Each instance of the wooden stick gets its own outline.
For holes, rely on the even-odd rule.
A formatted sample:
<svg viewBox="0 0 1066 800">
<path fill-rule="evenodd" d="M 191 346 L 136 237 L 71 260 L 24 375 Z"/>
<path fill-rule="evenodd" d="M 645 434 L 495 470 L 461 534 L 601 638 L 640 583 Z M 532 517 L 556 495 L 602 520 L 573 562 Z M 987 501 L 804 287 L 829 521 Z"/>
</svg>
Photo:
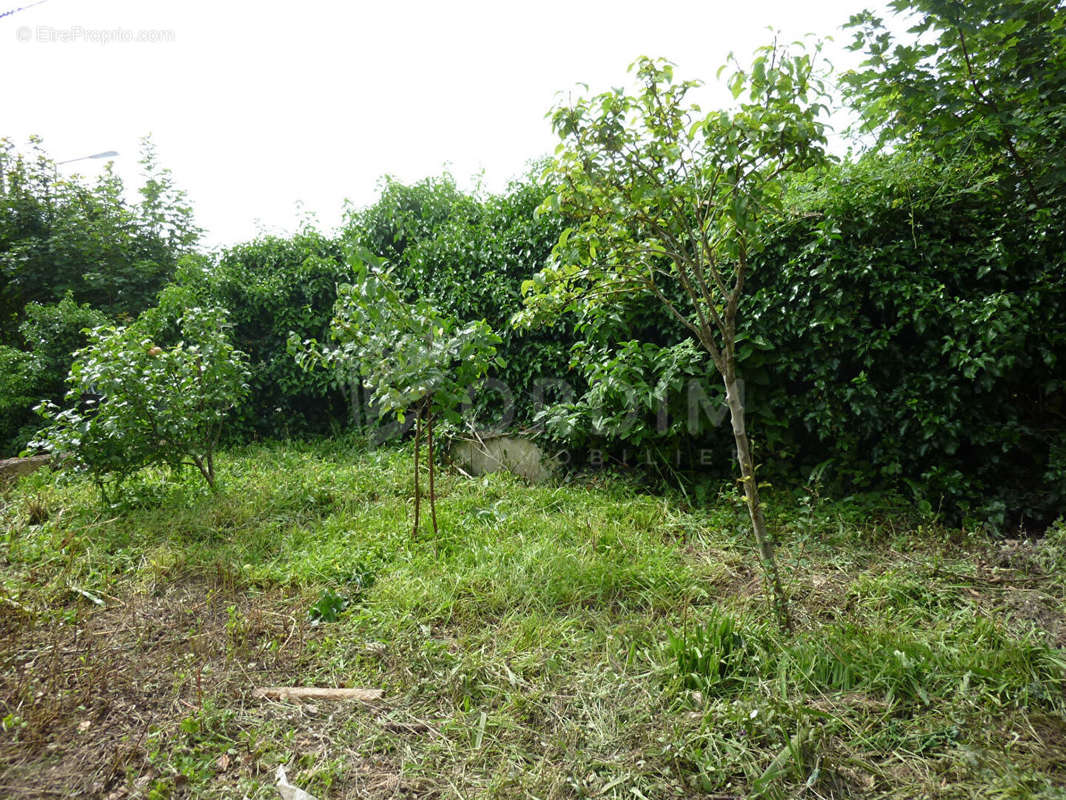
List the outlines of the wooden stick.
<svg viewBox="0 0 1066 800">
<path fill-rule="evenodd" d="M 419 465 L 420 445 L 422 433 L 421 415 L 422 411 L 420 407 L 416 412 L 416 428 L 414 448 L 414 520 L 412 532 L 412 539 L 417 538 L 419 528 L 420 516 L 420 497 L 419 474 Z"/>
<path fill-rule="evenodd" d="M 435 503 L 435 481 L 434 483 L 435 470 L 434 459 L 435 461 L 433 434 L 433 412 L 431 408 L 428 411 L 428 435 L 429 467 L 429 482 L 430 504 L 433 530 L 435 539 L 435 547 L 438 534 L 438 530 Z"/>
<path fill-rule="evenodd" d="M 303 699 L 338 700 L 357 700 L 363 702 L 371 702 L 381 699 L 383 695 L 383 689 L 310 687 L 260 687 L 253 690 L 253 697 L 280 700 Z"/>
</svg>

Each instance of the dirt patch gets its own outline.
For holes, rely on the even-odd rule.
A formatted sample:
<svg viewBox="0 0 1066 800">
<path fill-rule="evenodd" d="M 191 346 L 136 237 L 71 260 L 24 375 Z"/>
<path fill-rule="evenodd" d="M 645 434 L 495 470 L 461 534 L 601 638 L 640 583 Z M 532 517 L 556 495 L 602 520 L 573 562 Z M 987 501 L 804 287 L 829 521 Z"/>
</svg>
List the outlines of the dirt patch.
<svg viewBox="0 0 1066 800">
<path fill-rule="evenodd" d="M 1048 633 L 1054 646 L 1059 648 L 1066 647 L 1066 615 L 1058 601 L 1038 590 L 1026 588 L 1012 588 L 1004 594 L 1003 603 L 1008 619 L 1017 622 L 1028 623 Z"/>
<path fill-rule="evenodd" d="M 129 786 L 143 786 L 154 776 L 146 754 L 150 732 L 176 726 L 203 707 L 206 698 L 226 696 L 241 704 L 256 684 L 285 682 L 297 666 L 307 631 L 305 616 L 294 609 L 295 598 L 282 593 L 254 596 L 225 590 L 202 580 L 183 580 L 154 593 L 139 594 L 98 607 L 83 598 L 79 605 L 38 615 L 23 610 L 17 623 L 0 627 L 0 715 L 6 729 L 0 739 L 0 796 L 12 798 L 71 796 L 95 798 L 127 797 Z"/>
</svg>

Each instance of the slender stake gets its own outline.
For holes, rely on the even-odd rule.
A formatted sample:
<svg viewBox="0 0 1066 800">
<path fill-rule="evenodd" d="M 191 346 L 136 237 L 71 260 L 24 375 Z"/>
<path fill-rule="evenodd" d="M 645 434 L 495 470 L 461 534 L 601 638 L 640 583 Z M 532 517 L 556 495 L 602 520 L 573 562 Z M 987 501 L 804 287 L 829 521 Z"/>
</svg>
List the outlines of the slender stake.
<svg viewBox="0 0 1066 800">
<path fill-rule="evenodd" d="M 437 537 L 438 531 L 437 521 L 435 507 L 435 477 L 433 427 L 433 414 L 432 410 L 427 410 L 429 462 L 429 488 L 431 512 L 434 536 L 435 542 Z"/>
<path fill-rule="evenodd" d="M 420 514 L 420 495 L 419 472 L 420 442 L 421 444 L 421 409 L 416 410 L 416 427 L 414 457 L 414 523 L 412 533 L 412 538 L 416 538 L 419 530 Z"/>
</svg>

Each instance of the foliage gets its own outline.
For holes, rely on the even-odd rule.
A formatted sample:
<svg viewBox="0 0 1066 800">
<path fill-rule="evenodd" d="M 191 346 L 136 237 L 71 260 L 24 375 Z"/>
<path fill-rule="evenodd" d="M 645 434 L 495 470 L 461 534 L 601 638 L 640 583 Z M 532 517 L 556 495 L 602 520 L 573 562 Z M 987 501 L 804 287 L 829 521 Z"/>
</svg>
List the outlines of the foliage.
<svg viewBox="0 0 1066 800">
<path fill-rule="evenodd" d="M 962 513 L 977 507 L 995 523 L 1053 520 L 1066 496 L 1066 427 L 1063 423 L 1064 388 L 1059 360 L 1066 344 L 1066 287 L 1063 254 L 1066 250 L 1066 221 L 1062 200 L 1066 179 L 1061 153 L 1066 149 L 1066 20 L 1061 3 L 1050 0 L 983 0 L 974 3 L 898 0 L 890 5 L 897 14 L 912 14 L 913 28 L 897 39 L 869 12 L 853 17 L 854 49 L 864 49 L 867 59 L 861 70 L 845 76 L 845 84 L 868 129 L 878 132 L 882 143 L 900 143 L 943 164 L 940 187 L 928 183 L 925 197 L 910 198 L 912 237 L 921 281 L 890 268 L 884 272 L 889 300 L 879 341 L 894 343 L 894 320 L 908 316 L 893 300 L 909 292 L 925 311 L 913 326 L 941 351 L 915 352 L 904 373 L 889 351 L 887 360 L 905 386 L 887 393 L 913 410 L 910 416 L 887 410 L 888 456 L 876 460 L 907 473 L 914 486 L 922 482 L 934 502 L 943 497 Z M 877 387 L 857 386 L 858 405 L 871 405 Z M 945 220 L 934 199 L 946 194 L 955 219 Z M 913 449 L 909 453 L 899 439 L 906 438 Z"/>
<path fill-rule="evenodd" d="M 107 489 L 150 464 L 162 464 L 177 472 L 184 466 L 194 466 L 213 489 L 215 485 L 214 456 L 227 414 L 247 391 L 248 370 L 244 354 L 234 349 L 227 336 L 225 314 L 220 308 L 187 308 L 176 324 L 182 338 L 169 347 L 160 347 L 151 333 L 157 319 L 148 316 L 126 327 L 98 327 L 91 332 L 88 346 L 78 352 L 71 369 L 66 410 L 50 402 L 41 405 L 41 415 L 51 423 L 35 445 L 65 455 L 74 468 L 88 472 L 109 503 Z"/>
<path fill-rule="evenodd" d="M 131 318 L 154 303 L 155 295 L 172 275 L 179 256 L 191 248 L 199 236 L 183 193 L 174 187 L 168 171 L 159 168 L 150 139 L 144 142 L 142 202 L 134 206 L 127 201 L 122 181 L 108 167 L 93 186 L 76 176 L 62 180 L 39 140 L 33 138 L 29 154 L 18 153 L 10 140 L 0 140 L 0 342 L 13 343 L 15 329 L 28 303 L 57 304 L 70 292 L 78 303 L 87 303 L 111 316 L 122 315 Z"/>
<path fill-rule="evenodd" d="M 676 662 L 676 669 L 686 688 L 718 695 L 731 693 L 744 688 L 744 678 L 757 673 L 765 656 L 763 643 L 771 637 L 768 631 L 757 623 L 750 625 L 750 633 L 734 616 L 713 608 L 707 618 L 679 635 L 671 634 L 668 638 L 667 650 Z"/>
<path fill-rule="evenodd" d="M 729 81 L 737 108 L 705 114 L 686 97 L 699 85 L 691 81 L 675 83 L 671 64 L 644 58 L 632 65 L 640 87 L 634 95 L 618 89 L 558 106 L 551 117 L 562 142 L 551 168 L 557 177 L 558 193 L 548 202 L 573 218 L 576 224 L 563 233 L 556 248 L 558 262 L 527 283 L 529 310 L 522 317 L 526 322 L 592 303 L 609 307 L 615 296 L 636 291 L 654 294 L 666 312 L 690 332 L 710 356 L 724 384 L 742 480 L 761 561 L 770 581 L 780 624 L 790 627 L 789 615 L 760 504 L 737 369 L 737 315 L 749 269 L 749 257 L 767 235 L 780 203 L 784 176 L 820 162 L 825 138 L 819 116 L 825 109 L 817 55 L 775 46 L 761 49 L 748 72 L 738 68 Z"/>
<path fill-rule="evenodd" d="M 879 18 L 868 11 L 852 17 L 849 26 L 855 30 L 853 49 L 864 49 L 867 59 L 860 70 L 844 75 L 844 85 L 862 115 L 866 129 L 878 132 L 882 141 L 907 140 L 946 159 L 985 162 L 1001 178 L 1004 197 L 1017 196 L 1031 213 L 1040 208 L 1058 214 L 1066 173 L 1060 154 L 1066 149 L 1066 17 L 1058 0 L 982 0 L 964 3 L 941 0 L 895 0 L 889 5 L 895 13 L 910 15 L 914 26 L 898 41 Z"/>
<path fill-rule="evenodd" d="M 566 324 L 535 333 L 513 331 L 505 323 L 521 306 L 520 282 L 542 264 L 559 232 L 558 217 L 533 215 L 548 190 L 533 178 L 515 183 L 503 194 L 484 197 L 462 193 L 448 175 L 407 185 L 386 178 L 379 200 L 366 209 L 350 209 L 343 234 L 335 240 L 307 226 L 292 237 L 266 237 L 204 257 L 186 258 L 179 266 L 174 286 L 166 291 L 170 303 L 215 303 L 229 309 L 236 345 L 248 353 L 253 370 L 249 400 L 238 409 L 232 426 L 235 435 L 270 437 L 334 430 L 342 425 L 364 426 L 374 422 L 367 416 L 369 395 L 359 376 L 340 369 L 302 371 L 284 348 L 290 332 L 302 339 L 327 340 L 338 285 L 349 283 L 353 276 L 344 254 L 363 251 L 387 258 L 392 265 L 391 280 L 406 301 L 424 297 L 443 313 L 459 319 L 483 318 L 502 332 L 499 350 L 508 357 L 490 368 L 490 376 L 502 382 L 517 401 L 517 421 L 530 418 L 537 377 L 565 373 L 570 337 Z M 498 407 L 498 398 L 487 392 L 475 399 L 475 412 Z"/>
<path fill-rule="evenodd" d="M 547 436 L 570 447 L 637 448 L 646 460 L 658 457 L 667 463 L 680 461 L 680 450 L 706 441 L 711 429 L 719 426 L 727 412 L 720 392 L 714 392 L 714 371 L 707 355 L 689 338 L 667 347 L 635 340 L 620 342 L 615 348 L 580 342 L 573 346 L 571 366 L 590 388 L 572 400 L 553 403 L 537 417 Z"/>
<path fill-rule="evenodd" d="M 873 152 L 793 181 L 781 220 L 751 252 L 750 286 L 739 316 L 738 367 L 745 379 L 747 413 L 760 437 L 765 474 L 788 483 L 815 470 L 845 494 L 858 486 L 904 486 L 921 504 L 958 520 L 968 517 L 1000 527 L 1021 522 L 1046 524 L 1066 499 L 1066 435 L 1062 423 L 1064 387 L 1057 369 L 1066 344 L 1061 168 L 1063 16 L 1053 4 L 1030 2 L 969 4 L 898 1 L 894 10 L 917 12 L 918 42 L 897 43 L 871 14 L 856 17 L 857 46 L 866 48 L 868 63 L 844 80 L 868 127 L 899 150 L 894 156 Z M 659 456 L 676 451 L 671 432 L 637 399 L 651 397 L 672 373 L 665 351 L 683 341 L 684 327 L 649 315 L 651 288 L 633 303 L 613 294 L 590 315 L 594 297 L 574 291 L 571 309 L 586 320 L 574 365 L 605 382 L 543 414 L 551 432 L 573 446 L 593 440 L 625 459 L 626 447 L 654 448 Z M 564 286 L 581 277 L 548 272 L 536 279 Z M 720 447 L 711 431 L 689 445 Z M 664 291 L 668 300 L 681 308 L 685 293 Z M 550 312 L 550 292 L 535 299 Z M 615 345 L 630 340 L 657 346 Z"/>
<path fill-rule="evenodd" d="M 357 281 L 340 286 L 329 333 L 336 346 L 322 350 L 314 340 L 299 341 L 294 332 L 289 341 L 299 363 L 350 364 L 359 371 L 372 393 L 371 402 L 381 416 L 394 416 L 402 423 L 406 414 L 423 405 L 432 413 L 458 423 L 462 404 L 470 402 L 470 394 L 495 358 L 495 345 L 500 341 L 484 321 L 461 323 L 442 314 L 423 298 L 412 304 L 405 302 L 391 281 L 391 273 L 383 268 L 383 262 L 375 260 L 370 263 L 357 261 L 352 266 Z"/>
<path fill-rule="evenodd" d="M 553 125 L 564 142 L 550 167 L 559 188 L 542 207 L 562 211 L 575 224 L 560 236 L 553 265 L 523 285 L 527 308 L 519 321 L 533 323 L 566 311 L 579 313 L 592 304 L 610 310 L 619 295 L 641 291 L 658 297 L 668 313 L 703 345 L 717 362 L 725 355 L 735 330 L 724 324 L 728 306 L 737 304 L 743 285 L 728 287 L 778 203 L 782 184 L 777 177 L 817 162 L 823 137 L 819 82 L 810 54 L 794 55 L 769 47 L 756 58 L 750 74 L 738 69 L 729 83 L 735 97 L 746 96 L 735 111 L 704 114 L 685 97 L 699 85 L 698 81 L 675 83 L 672 65 L 644 58 L 633 65 L 641 88 L 635 96 L 618 89 L 590 98 L 582 98 L 553 110 Z"/>
<path fill-rule="evenodd" d="M 387 175 L 382 182 L 380 196 L 376 203 L 364 209 L 348 208 L 345 232 L 345 241 L 357 249 L 363 249 L 393 264 L 401 264 L 409 247 L 413 247 L 422 241 L 432 239 L 440 228 L 452 221 L 467 222 L 476 220 L 479 211 L 477 198 L 462 192 L 451 175 L 446 173 L 439 177 L 430 177 L 411 185 L 406 185 Z M 418 289 L 418 276 L 410 275 L 397 278 L 409 280 L 412 288 Z"/>
<path fill-rule="evenodd" d="M 827 459 L 842 487 L 906 481 L 922 500 L 955 516 L 968 512 L 1002 524 L 1008 508 L 1013 518 L 1046 519 L 1061 507 L 1066 480 L 1050 473 L 1063 438 L 1060 356 L 1066 346 L 1066 302 L 1061 255 L 1047 254 L 1048 241 L 1008 216 L 970 168 L 900 153 L 893 157 L 869 156 L 858 163 L 811 174 L 791 220 L 758 257 L 745 316 L 774 349 L 752 354 L 769 379 L 747 387 L 753 410 L 775 458 L 811 468 Z"/>
<path fill-rule="evenodd" d="M 786 200 L 787 216 L 755 254 L 738 332 L 737 364 L 745 377 L 745 409 L 759 435 L 764 474 L 775 483 L 793 485 L 817 469 L 827 488 L 844 495 L 861 488 L 892 487 L 914 495 L 916 501 L 957 521 L 967 517 L 1000 527 L 1021 522 L 1044 525 L 1060 513 L 1066 488 L 1063 384 L 1058 363 L 1066 345 L 1062 255 L 1048 252 L 1051 241 L 1004 213 L 996 194 L 983 191 L 980 165 L 942 164 L 909 151 L 819 169 L 794 182 Z M 584 345 L 575 350 L 575 369 L 596 377 L 589 390 L 543 414 L 554 437 L 573 448 L 592 444 L 617 461 L 639 446 L 638 464 L 674 462 L 680 445 L 682 463 L 716 469 L 722 462 L 687 457 L 685 448 L 723 452 L 721 433 L 703 425 L 705 413 L 688 439 L 673 426 L 683 420 L 684 382 L 702 369 L 698 361 L 674 360 L 684 332 L 645 322 L 641 308 L 652 298 L 620 311 L 624 325 L 611 320 L 585 333 L 587 341 L 621 330 L 642 344 Z M 669 385 L 666 426 L 647 402 Z"/>
<path fill-rule="evenodd" d="M 0 440 L 3 448 L 0 452 L 14 455 L 33 435 L 35 429 L 31 426 L 32 410 L 40 401 L 38 394 L 39 362 L 31 353 L 7 346 L 0 346 Z"/>
<path fill-rule="evenodd" d="M 290 348 L 304 366 L 320 363 L 359 372 L 371 392 L 370 402 L 382 417 L 394 415 L 401 424 L 410 413 L 416 422 L 414 473 L 415 512 L 414 531 L 419 531 L 419 447 L 423 420 L 428 425 L 430 496 L 434 534 L 437 530 L 434 485 L 433 422 L 439 418 L 458 423 L 463 406 L 470 406 L 473 392 L 495 359 L 495 347 L 500 340 L 483 320 L 464 324 L 439 312 L 422 297 L 413 303 L 405 302 L 391 282 L 391 276 L 378 258 L 353 263 L 356 283 L 340 286 L 330 331 L 335 346 L 323 350 L 314 339 L 301 342 L 294 332 L 290 337 Z"/>
<path fill-rule="evenodd" d="M 405 299 L 425 298 L 443 313 L 462 319 L 484 319 L 501 336 L 500 351 L 505 357 L 502 363 L 491 367 L 488 375 L 506 396 L 503 403 L 514 400 L 513 414 L 516 425 L 528 421 L 535 411 L 537 378 L 562 376 L 566 371 L 568 346 L 573 339 L 573 326 L 564 320 L 538 331 L 519 330 L 509 325 L 509 319 L 522 308 L 521 282 L 544 265 L 563 227 L 559 214 L 535 212 L 550 192 L 550 186 L 534 175 L 512 183 L 503 193 L 485 196 L 460 192 L 451 176 L 446 175 L 407 186 L 388 179 L 378 202 L 366 210 L 350 213 L 344 241 L 384 258 L 393 265 L 392 280 Z M 475 400 L 475 411 L 484 417 L 497 406 L 487 398 Z"/>
<path fill-rule="evenodd" d="M 308 612 L 310 619 L 315 622 L 336 622 L 348 607 L 350 600 L 331 589 L 326 589 L 316 603 L 312 605 Z"/>
<path fill-rule="evenodd" d="M 32 437 L 39 421 L 32 409 L 43 400 L 60 402 L 66 390 L 65 381 L 76 351 L 87 343 L 86 330 L 105 324 L 107 320 L 104 314 L 86 304 L 77 304 L 69 294 L 57 304 L 46 305 L 31 303 L 23 311 L 25 317 L 19 327 L 19 335 L 27 349 L 0 346 L 0 357 L 5 365 L 0 387 L 0 453 L 16 454 Z"/>
<path fill-rule="evenodd" d="M 230 427 L 234 436 L 283 437 L 300 433 L 326 431 L 350 421 L 359 422 L 359 384 L 346 376 L 327 371 L 309 372 L 300 368 L 286 350 L 290 331 L 303 338 L 323 339 L 327 336 L 338 285 L 351 280 L 351 272 L 344 260 L 342 244 L 308 226 L 291 237 L 265 237 L 231 247 L 211 255 L 185 258 L 179 266 L 174 284 L 167 289 L 161 302 L 176 309 L 189 304 L 219 305 L 227 309 L 234 345 L 247 354 L 251 371 L 249 397 L 235 410 Z"/>
<path fill-rule="evenodd" d="M 143 184 L 137 189 L 142 199 L 135 209 L 138 225 L 150 238 L 157 250 L 159 259 L 173 261 L 175 254 L 186 253 L 198 240 L 202 231 L 193 222 L 193 212 L 185 192 L 176 186 L 171 171 L 160 166 L 157 151 L 154 143 L 149 135 L 142 140 L 141 160 Z"/>
<path fill-rule="evenodd" d="M 86 344 L 86 330 L 106 324 L 107 318 L 102 312 L 84 303 L 76 303 L 70 293 L 58 303 L 49 305 L 33 303 L 24 308 L 25 319 L 20 326 L 20 336 L 30 350 L 42 363 L 42 373 L 51 381 L 45 385 L 43 397 L 58 397 L 62 395 L 64 380 L 75 352 Z"/>
<path fill-rule="evenodd" d="M 175 187 L 169 171 L 160 168 L 151 139 L 144 139 L 142 202 L 129 203 L 121 180 L 108 167 L 92 186 L 77 176 L 62 178 L 38 139 L 31 139 L 29 153 L 19 153 L 10 139 L 0 141 L 0 347 L 9 369 L 0 383 L 0 453 L 13 453 L 25 445 L 33 429 L 32 407 L 42 400 L 59 401 L 74 350 L 86 344 L 82 329 L 102 325 L 109 317 L 128 321 L 153 303 L 156 294 L 172 275 L 178 258 L 194 245 L 199 235 L 183 193 Z"/>
</svg>

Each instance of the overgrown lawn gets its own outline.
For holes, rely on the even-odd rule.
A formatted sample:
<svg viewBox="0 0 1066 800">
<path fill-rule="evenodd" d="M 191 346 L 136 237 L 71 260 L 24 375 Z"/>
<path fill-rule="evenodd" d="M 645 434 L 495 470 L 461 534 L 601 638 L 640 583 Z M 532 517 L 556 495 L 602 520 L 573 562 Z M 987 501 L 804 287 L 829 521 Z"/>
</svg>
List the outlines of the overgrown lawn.
<svg viewBox="0 0 1066 800">
<path fill-rule="evenodd" d="M 103 509 L 89 483 L 45 471 L 28 478 L 0 498 L 0 796 L 273 798 L 275 767 L 285 765 L 292 782 L 321 798 L 392 797 L 894 797 L 981 798 L 1066 797 L 1066 528 L 1060 524 L 1039 541 L 990 539 L 980 532 L 946 530 L 892 499 L 770 495 L 770 517 L 799 624 L 793 636 L 781 635 L 770 620 L 743 507 L 728 486 L 710 503 L 694 508 L 685 497 L 649 496 L 609 476 L 538 488 L 504 474 L 472 479 L 442 469 L 439 481 L 440 538 L 410 536 L 409 451 L 324 442 L 249 447 L 223 454 L 218 468 L 223 492 L 216 496 L 193 481 L 148 472 L 128 488 L 122 507 Z M 385 698 L 373 704 L 273 702 L 252 697 L 253 688 L 268 685 L 380 687 Z"/>
</svg>

